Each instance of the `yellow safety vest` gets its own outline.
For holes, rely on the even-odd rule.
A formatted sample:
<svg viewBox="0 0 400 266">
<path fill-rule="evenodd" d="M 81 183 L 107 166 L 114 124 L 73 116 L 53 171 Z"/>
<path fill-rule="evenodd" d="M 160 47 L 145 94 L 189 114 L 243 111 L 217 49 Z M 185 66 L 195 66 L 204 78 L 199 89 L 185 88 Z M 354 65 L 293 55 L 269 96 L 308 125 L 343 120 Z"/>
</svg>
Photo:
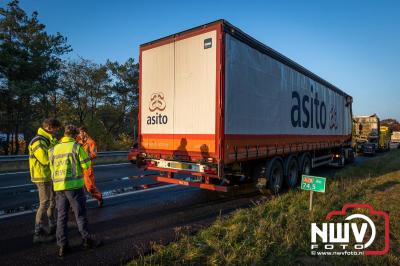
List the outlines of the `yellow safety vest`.
<svg viewBox="0 0 400 266">
<path fill-rule="evenodd" d="M 49 167 L 48 150 L 53 147 L 57 144 L 57 139 L 50 134 L 46 132 L 43 128 L 38 128 L 37 135 L 33 138 L 29 144 L 28 148 L 29 152 L 29 164 L 31 179 L 31 181 L 35 183 L 44 182 L 51 182 L 51 172 Z"/>
<path fill-rule="evenodd" d="M 85 151 L 82 146 L 75 142 L 74 138 L 67 137 L 63 137 L 59 144 L 49 150 L 50 167 L 52 176 L 53 184 L 54 191 L 70 190 L 75 189 L 82 188 L 84 184 L 83 178 L 82 169 L 88 169 L 91 164 L 90 158 Z"/>
</svg>

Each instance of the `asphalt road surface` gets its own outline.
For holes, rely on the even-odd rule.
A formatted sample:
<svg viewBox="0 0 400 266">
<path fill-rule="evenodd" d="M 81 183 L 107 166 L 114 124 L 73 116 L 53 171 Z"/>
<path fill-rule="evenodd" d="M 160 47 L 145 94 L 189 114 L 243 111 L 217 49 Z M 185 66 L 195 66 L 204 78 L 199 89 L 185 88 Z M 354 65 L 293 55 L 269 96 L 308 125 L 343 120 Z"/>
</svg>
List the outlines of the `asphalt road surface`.
<svg viewBox="0 0 400 266">
<path fill-rule="evenodd" d="M 92 199 L 88 201 L 88 217 L 91 232 L 104 241 L 104 245 L 94 250 L 84 251 L 80 250 L 80 238 L 72 214 L 70 214 L 69 233 L 72 252 L 61 260 L 56 256 L 58 248 L 55 243 L 33 245 L 32 240 L 34 217 L 33 209 L 37 206 L 37 192 L 34 185 L 30 183 L 28 172 L 10 173 L 0 173 L 0 259 L 1 265 L 117 265 L 127 262 L 135 256 L 146 254 L 151 249 L 150 242 L 167 243 L 176 239 L 181 232 L 193 232 L 213 222 L 218 216 L 228 214 L 234 210 L 251 206 L 256 202 L 268 199 L 246 186 L 234 192 L 226 193 L 202 190 L 174 185 L 159 184 L 154 182 L 150 177 L 143 177 L 144 172 L 129 163 L 95 167 L 96 183 L 105 196 L 105 205 L 100 209 Z M 333 176 L 336 170 L 323 167 L 315 170 L 314 175 Z M 356 164 L 368 159 L 370 157 L 357 157 Z"/>
</svg>

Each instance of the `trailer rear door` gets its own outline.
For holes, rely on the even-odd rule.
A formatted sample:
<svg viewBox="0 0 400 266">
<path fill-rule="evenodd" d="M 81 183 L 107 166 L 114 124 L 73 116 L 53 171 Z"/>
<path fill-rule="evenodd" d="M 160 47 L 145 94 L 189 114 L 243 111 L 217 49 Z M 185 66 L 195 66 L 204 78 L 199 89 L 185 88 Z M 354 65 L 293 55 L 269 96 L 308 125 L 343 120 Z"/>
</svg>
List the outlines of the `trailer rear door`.
<svg viewBox="0 0 400 266">
<path fill-rule="evenodd" d="M 189 37 L 179 36 L 169 41 L 161 41 L 150 46 L 141 48 L 141 91 L 140 96 L 141 144 L 149 153 L 156 152 L 163 154 L 196 157 L 216 157 L 216 86 L 217 32 L 213 31 L 196 34 Z"/>
</svg>

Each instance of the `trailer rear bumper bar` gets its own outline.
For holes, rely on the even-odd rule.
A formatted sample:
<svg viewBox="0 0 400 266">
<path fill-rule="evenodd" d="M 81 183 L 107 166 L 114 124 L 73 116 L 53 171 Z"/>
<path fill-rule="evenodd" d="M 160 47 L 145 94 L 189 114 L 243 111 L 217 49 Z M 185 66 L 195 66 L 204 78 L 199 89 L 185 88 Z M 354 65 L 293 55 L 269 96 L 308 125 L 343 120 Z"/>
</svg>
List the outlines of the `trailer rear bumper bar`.
<svg viewBox="0 0 400 266">
<path fill-rule="evenodd" d="M 193 187 L 210 190 L 223 192 L 227 192 L 229 191 L 229 187 L 225 186 L 220 186 L 216 185 L 208 184 L 197 182 L 193 182 L 187 181 L 180 179 L 171 178 L 158 176 L 152 178 L 159 182 L 163 182 L 168 183 L 181 185 Z"/>
<path fill-rule="evenodd" d="M 147 170 L 151 170 L 163 172 L 175 173 L 186 174 L 186 175 L 201 176 L 208 177 L 217 179 L 221 179 L 218 175 L 205 173 L 191 171 L 185 170 L 173 169 L 150 166 L 147 166 L 146 168 Z"/>
</svg>

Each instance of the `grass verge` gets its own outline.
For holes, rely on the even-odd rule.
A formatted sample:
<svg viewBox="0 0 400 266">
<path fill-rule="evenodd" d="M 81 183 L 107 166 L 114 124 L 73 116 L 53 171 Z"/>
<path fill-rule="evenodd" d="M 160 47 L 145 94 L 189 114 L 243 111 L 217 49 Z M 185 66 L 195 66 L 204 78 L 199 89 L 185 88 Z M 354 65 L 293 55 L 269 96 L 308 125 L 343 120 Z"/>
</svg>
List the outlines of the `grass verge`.
<svg viewBox="0 0 400 266">
<path fill-rule="evenodd" d="M 194 235 L 184 235 L 177 241 L 166 246 L 154 245 L 152 253 L 132 261 L 129 265 L 267 265 L 400 265 L 400 211 L 399 207 L 400 193 L 400 151 L 396 150 L 358 165 L 350 166 L 338 172 L 334 178 L 328 179 L 326 193 L 316 193 L 314 199 L 314 211 L 308 212 L 309 193 L 305 191 L 294 190 L 259 204 L 252 208 L 238 210 L 226 218 L 219 217 L 210 227 L 200 231 Z M 310 232 L 312 223 L 321 223 L 326 222 L 325 216 L 332 210 L 340 210 L 345 203 L 369 203 L 377 210 L 384 210 L 390 214 L 390 251 L 386 255 L 380 256 L 311 256 L 310 251 L 311 239 Z M 377 224 L 377 243 L 383 239 L 383 226 Z"/>
</svg>

